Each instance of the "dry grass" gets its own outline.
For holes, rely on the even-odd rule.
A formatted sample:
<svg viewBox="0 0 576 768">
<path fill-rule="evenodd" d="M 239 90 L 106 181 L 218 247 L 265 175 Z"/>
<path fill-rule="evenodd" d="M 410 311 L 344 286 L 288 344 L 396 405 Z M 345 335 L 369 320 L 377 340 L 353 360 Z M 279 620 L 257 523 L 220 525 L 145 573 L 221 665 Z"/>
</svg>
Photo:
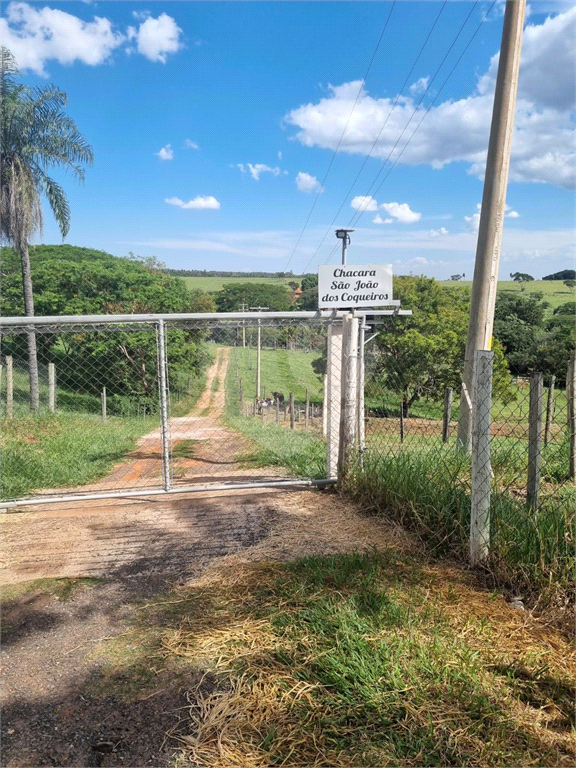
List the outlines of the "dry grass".
<svg viewBox="0 0 576 768">
<path fill-rule="evenodd" d="M 141 607 L 140 621 L 126 642 L 148 648 L 139 662 L 175 670 L 188 682 L 188 727 L 171 737 L 179 750 L 174 765 L 259 768 L 266 766 L 489 766 L 574 766 L 574 642 L 532 612 L 513 609 L 503 594 L 482 587 L 476 575 L 449 564 L 430 560 L 402 529 L 379 519 L 361 517 L 353 505 L 332 493 L 272 494 L 268 504 L 278 507 L 280 521 L 267 538 L 240 553 L 220 559 L 196 579 L 174 588 L 169 594 Z"/>
<path fill-rule="evenodd" d="M 301 675 L 319 663 L 319 646 L 310 627 L 297 624 L 302 601 L 277 584 L 285 578 L 285 568 L 277 563 L 244 563 L 225 570 L 218 569 L 181 589 L 188 599 L 196 589 L 200 610 L 182 620 L 177 629 L 164 637 L 164 650 L 211 668 L 217 676 L 212 687 L 190 691 L 190 735 L 181 738 L 181 765 L 230 766 L 269 766 L 431 765 L 426 752 L 407 748 L 404 761 L 376 744 L 368 721 L 364 735 L 358 728 L 351 700 L 348 724 L 330 687 Z M 410 743 L 416 732 L 428 731 L 453 757 L 452 765 L 573 765 L 574 733 L 566 721 L 566 696 L 556 701 L 559 687 L 569 691 L 574 672 L 574 644 L 527 612 L 513 609 L 501 596 L 474 587 L 473 576 L 446 565 L 423 565 L 415 592 L 409 561 L 397 561 L 396 575 L 412 584 L 399 599 L 413 604 L 415 614 L 425 619 L 393 628 L 376 628 L 364 638 L 374 644 L 375 654 L 380 641 L 407 642 L 414 657 L 429 658 L 433 668 L 434 684 L 412 677 L 392 691 L 384 686 L 378 701 L 384 711 L 401 697 L 403 714 L 394 727 Z M 474 671 L 477 695 L 486 697 L 485 711 L 477 716 L 469 712 L 470 702 L 449 693 L 451 684 L 465 676 L 466 667 Z M 426 625 L 435 620 L 447 623 L 440 647 L 432 651 L 436 629 Z M 273 619 L 279 613 L 293 620 L 293 632 L 280 633 Z M 326 590 L 320 587 L 307 597 L 316 602 L 326 599 Z M 213 610 L 206 611 L 208 598 Z M 338 750 L 338 742 L 349 745 Z"/>
</svg>

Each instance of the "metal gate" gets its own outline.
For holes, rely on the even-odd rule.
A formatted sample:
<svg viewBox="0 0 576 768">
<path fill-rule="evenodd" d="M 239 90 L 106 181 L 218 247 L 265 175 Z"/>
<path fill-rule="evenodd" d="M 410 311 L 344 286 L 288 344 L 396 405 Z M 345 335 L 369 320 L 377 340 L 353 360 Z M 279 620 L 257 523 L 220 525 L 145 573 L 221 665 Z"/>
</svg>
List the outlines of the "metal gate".
<svg viewBox="0 0 576 768">
<path fill-rule="evenodd" d="M 6 508 L 64 500 L 135 496 L 296 484 L 319 485 L 335 482 L 334 454 L 337 450 L 340 419 L 340 346 L 328 344 L 328 337 L 339 338 L 343 313 L 325 311 L 58 317 L 0 318 L 0 415 L 2 419 L 2 466 L 0 506 Z M 29 363 L 29 338 L 36 341 L 38 369 Z M 398 314 L 397 310 L 380 310 L 379 314 Z"/>
</svg>

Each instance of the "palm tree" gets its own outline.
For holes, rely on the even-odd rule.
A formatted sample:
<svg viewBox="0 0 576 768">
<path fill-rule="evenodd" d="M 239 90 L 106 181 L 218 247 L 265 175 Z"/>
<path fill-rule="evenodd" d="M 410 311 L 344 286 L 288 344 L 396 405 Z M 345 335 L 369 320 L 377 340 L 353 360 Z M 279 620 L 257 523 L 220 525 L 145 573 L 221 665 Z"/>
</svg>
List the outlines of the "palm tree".
<svg viewBox="0 0 576 768">
<path fill-rule="evenodd" d="M 36 232 L 41 232 L 43 223 L 41 197 L 45 196 L 59 226 L 63 238 L 68 234 L 70 223 L 70 211 L 68 201 L 62 187 L 46 173 L 52 167 L 62 167 L 70 171 L 79 181 L 84 179 L 84 170 L 81 164 L 91 164 L 93 160 L 92 148 L 78 131 L 76 123 L 63 112 L 68 96 L 53 85 L 33 88 L 14 82 L 19 71 L 13 56 L 7 48 L 0 47 L 0 235 L 2 240 L 13 247 L 21 261 L 25 313 L 26 317 L 34 317 L 34 302 L 28 243 Z M 34 412 L 39 406 L 38 364 L 35 333 L 32 327 L 28 331 L 28 346 L 31 408 Z"/>
</svg>

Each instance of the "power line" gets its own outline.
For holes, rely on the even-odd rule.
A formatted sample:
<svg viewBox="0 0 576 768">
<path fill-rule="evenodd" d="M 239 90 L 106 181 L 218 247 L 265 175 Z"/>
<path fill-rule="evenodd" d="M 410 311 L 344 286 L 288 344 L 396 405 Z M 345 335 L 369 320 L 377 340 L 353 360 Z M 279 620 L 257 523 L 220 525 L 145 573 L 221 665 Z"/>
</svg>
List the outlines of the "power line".
<svg viewBox="0 0 576 768">
<path fill-rule="evenodd" d="M 447 3 L 447 0 L 445 0 L 429 31 L 407 76 L 382 126 L 360 168 L 355 178 L 347 192 L 340 206 L 322 239 L 315 252 L 307 264 L 304 272 L 315 258 L 324 241 L 330 232 L 336 220 L 345 204 L 374 149 L 381 135 L 409 80 L 436 26 Z"/>
<path fill-rule="evenodd" d="M 394 0 L 370 61 L 362 81 L 346 123 L 335 150 L 334 151 L 325 174 L 319 187 L 317 193 L 300 234 L 291 254 L 286 264 L 284 271 L 286 271 L 296 251 L 308 224 L 324 185 L 330 171 L 343 139 L 365 83 L 372 66 L 381 42 L 396 4 L 396 0 Z"/>
<path fill-rule="evenodd" d="M 380 189 L 401 157 L 424 120 L 429 113 L 458 65 L 490 13 L 497 0 L 493 0 L 491 5 L 474 32 L 458 58 L 432 101 L 401 151 L 395 159 L 384 178 L 374 192 L 375 195 Z M 378 179 L 388 161 L 415 114 L 420 102 L 414 111 L 379 172 L 375 178 L 371 186 L 368 194 Z M 351 218 L 348 226 L 356 223 L 366 211 L 367 205 L 363 209 L 359 209 Z"/>
<path fill-rule="evenodd" d="M 399 143 L 435 80 L 446 60 L 464 29 L 469 19 L 476 7 L 477 2 L 475 2 L 445 54 L 417 104 L 392 148 L 372 182 L 365 196 L 367 198 L 363 208 L 362 205 L 352 217 L 358 216 L 358 218 L 365 213 L 371 201 L 371 191 L 381 175 Z M 439 90 L 435 98 L 440 94 Z M 397 161 L 402 153 L 401 153 L 396 160 Z M 430 110 L 430 106 L 426 113 Z M 390 174 L 388 173 L 385 178 Z"/>
</svg>

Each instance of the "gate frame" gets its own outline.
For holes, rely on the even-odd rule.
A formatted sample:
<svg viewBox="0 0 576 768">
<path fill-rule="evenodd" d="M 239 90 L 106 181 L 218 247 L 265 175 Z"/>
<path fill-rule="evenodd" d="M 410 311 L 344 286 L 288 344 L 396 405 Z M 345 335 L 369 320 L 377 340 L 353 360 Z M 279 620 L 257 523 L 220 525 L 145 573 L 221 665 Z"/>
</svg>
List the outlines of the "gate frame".
<svg viewBox="0 0 576 768">
<path fill-rule="evenodd" d="M 163 488 L 116 490 L 99 493 L 56 494 L 52 496 L 36 496 L 20 499 L 0 501 L 0 514 L 23 507 L 45 504 L 117 498 L 147 497 L 213 491 L 220 491 L 289 486 L 312 487 L 324 487 L 338 483 L 338 478 L 333 471 L 334 455 L 338 456 L 340 440 L 342 403 L 351 396 L 342 385 L 345 362 L 344 350 L 333 349 L 331 342 L 332 332 L 341 339 L 343 317 L 359 318 L 362 327 L 366 316 L 392 316 L 411 315 L 413 311 L 400 309 L 400 300 L 389 300 L 390 309 L 367 309 L 278 312 L 259 311 L 222 313 L 174 313 L 103 315 L 0 317 L 0 337 L 39 328 L 75 327 L 96 326 L 147 326 L 156 329 L 159 371 L 160 423 L 162 436 Z M 277 321 L 280 326 L 283 319 L 287 324 L 312 325 L 328 325 L 328 351 L 327 368 L 329 395 L 326 399 L 328 407 L 328 457 L 327 478 L 320 480 L 291 479 L 287 480 L 171 487 L 169 457 L 170 447 L 169 442 L 168 393 L 165 352 L 165 332 L 171 323 L 187 323 L 196 322 L 207 327 L 229 326 L 238 321 L 238 327 L 260 327 L 262 321 Z M 348 383 L 358 388 L 358 376 L 355 382 Z M 356 391 L 353 396 L 357 402 Z"/>
</svg>

